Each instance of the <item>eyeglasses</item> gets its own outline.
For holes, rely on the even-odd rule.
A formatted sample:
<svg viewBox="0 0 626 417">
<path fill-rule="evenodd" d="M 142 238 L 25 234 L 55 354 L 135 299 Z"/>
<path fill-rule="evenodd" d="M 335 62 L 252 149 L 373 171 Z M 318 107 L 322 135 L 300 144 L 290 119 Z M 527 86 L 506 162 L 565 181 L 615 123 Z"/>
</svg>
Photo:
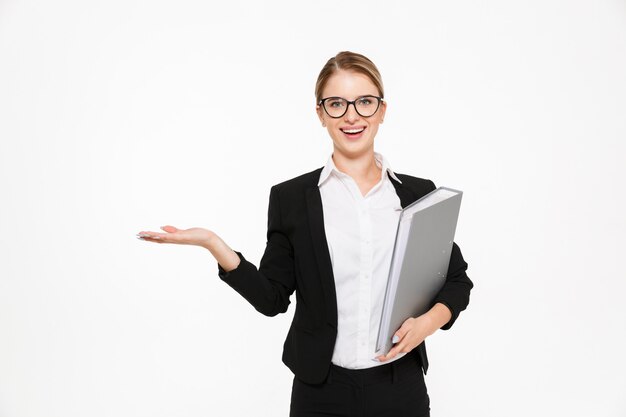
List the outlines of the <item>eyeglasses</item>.
<svg viewBox="0 0 626 417">
<path fill-rule="evenodd" d="M 350 104 L 352 104 L 359 115 L 363 117 L 372 117 L 377 111 L 384 98 L 376 96 L 367 95 L 356 98 L 353 102 L 340 97 L 328 97 L 320 100 L 318 104 L 322 106 L 327 114 L 332 118 L 339 118 L 345 115 Z"/>
</svg>

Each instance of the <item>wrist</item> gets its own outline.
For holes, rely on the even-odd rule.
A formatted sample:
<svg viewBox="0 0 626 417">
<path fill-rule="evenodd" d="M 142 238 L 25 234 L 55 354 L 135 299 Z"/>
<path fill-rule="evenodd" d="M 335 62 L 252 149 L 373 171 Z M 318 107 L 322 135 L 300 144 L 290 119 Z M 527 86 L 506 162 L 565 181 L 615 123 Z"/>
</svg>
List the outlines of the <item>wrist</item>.
<svg viewBox="0 0 626 417">
<path fill-rule="evenodd" d="M 213 252 L 218 245 L 219 247 L 219 242 L 220 238 L 215 233 L 211 232 L 207 236 L 202 242 L 200 246 L 210 251 L 211 252 Z"/>
<path fill-rule="evenodd" d="M 428 317 L 430 326 L 429 327 L 430 334 L 434 333 L 443 326 L 450 320 L 452 315 L 450 310 L 445 304 L 441 303 L 436 303 L 426 314 Z"/>
</svg>

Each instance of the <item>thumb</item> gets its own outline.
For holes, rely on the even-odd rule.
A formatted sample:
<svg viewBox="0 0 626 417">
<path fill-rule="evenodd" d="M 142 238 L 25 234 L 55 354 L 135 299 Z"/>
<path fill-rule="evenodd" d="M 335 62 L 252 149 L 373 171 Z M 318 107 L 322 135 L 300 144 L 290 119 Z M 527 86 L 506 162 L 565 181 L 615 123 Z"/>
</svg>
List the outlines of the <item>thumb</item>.
<svg viewBox="0 0 626 417">
<path fill-rule="evenodd" d="M 173 233 L 179 231 L 177 230 L 180 230 L 175 227 L 170 225 L 165 225 L 167 226 L 161 226 L 160 228 L 165 231 L 169 233 Z"/>
<path fill-rule="evenodd" d="M 410 327 L 408 320 L 394 333 L 394 335 L 392 339 L 392 343 L 398 343 L 406 334 L 409 331 Z"/>
<path fill-rule="evenodd" d="M 399 342 L 404 336 L 406 332 L 402 330 L 402 328 L 395 332 L 395 333 L 392 339 L 392 343 L 395 344 Z"/>
</svg>

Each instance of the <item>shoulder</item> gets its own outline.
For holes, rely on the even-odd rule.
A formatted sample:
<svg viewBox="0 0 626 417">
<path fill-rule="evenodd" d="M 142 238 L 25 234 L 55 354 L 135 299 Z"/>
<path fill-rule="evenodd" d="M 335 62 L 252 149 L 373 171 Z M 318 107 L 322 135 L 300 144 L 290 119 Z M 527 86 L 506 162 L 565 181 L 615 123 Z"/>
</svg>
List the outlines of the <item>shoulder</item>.
<svg viewBox="0 0 626 417">
<path fill-rule="evenodd" d="M 315 197 L 315 193 L 309 193 L 309 190 L 316 190 L 322 167 L 283 181 L 273 185 L 270 191 L 270 207 L 278 208 L 281 216 L 281 222 L 284 226 L 286 230 L 291 230 L 296 227 L 302 216 L 307 210 L 307 205 L 309 201 L 309 197 Z"/>
<path fill-rule="evenodd" d="M 402 181 L 402 185 L 411 189 L 416 192 L 420 193 L 429 192 L 437 188 L 432 180 L 395 172 L 395 175 Z M 391 181 L 397 184 L 392 178 Z"/>
<path fill-rule="evenodd" d="M 285 180 L 276 184 L 271 187 L 272 191 L 280 192 L 280 194 L 297 192 L 310 187 L 316 186 L 320 176 L 323 167 L 320 167 L 306 173 L 302 174 L 290 179 Z"/>
</svg>

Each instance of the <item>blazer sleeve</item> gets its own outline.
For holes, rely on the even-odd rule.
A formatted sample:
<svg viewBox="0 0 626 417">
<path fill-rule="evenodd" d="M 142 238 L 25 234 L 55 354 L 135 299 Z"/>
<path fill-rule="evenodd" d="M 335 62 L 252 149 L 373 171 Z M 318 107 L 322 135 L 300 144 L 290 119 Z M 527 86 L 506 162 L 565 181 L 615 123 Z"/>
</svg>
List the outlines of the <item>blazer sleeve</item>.
<svg viewBox="0 0 626 417">
<path fill-rule="evenodd" d="M 460 314 L 469 304 L 470 292 L 474 285 L 468 276 L 466 272 L 468 265 L 464 259 L 458 245 L 453 241 L 450 260 L 445 283 L 434 299 L 433 305 L 439 302 L 447 306 L 452 313 L 452 317 L 446 324 L 441 327 L 442 331 L 450 329 Z M 431 182 L 433 190 L 437 187 Z"/>
<path fill-rule="evenodd" d="M 291 295 L 295 289 L 294 257 L 293 248 L 282 225 L 278 188 L 271 186 L 268 211 L 268 223 L 266 247 L 258 268 L 246 259 L 239 251 L 235 251 L 241 260 L 240 264 L 234 269 L 227 272 L 217 262 L 219 278 L 240 294 L 258 311 L 267 316 L 273 316 L 287 311 Z"/>
</svg>

